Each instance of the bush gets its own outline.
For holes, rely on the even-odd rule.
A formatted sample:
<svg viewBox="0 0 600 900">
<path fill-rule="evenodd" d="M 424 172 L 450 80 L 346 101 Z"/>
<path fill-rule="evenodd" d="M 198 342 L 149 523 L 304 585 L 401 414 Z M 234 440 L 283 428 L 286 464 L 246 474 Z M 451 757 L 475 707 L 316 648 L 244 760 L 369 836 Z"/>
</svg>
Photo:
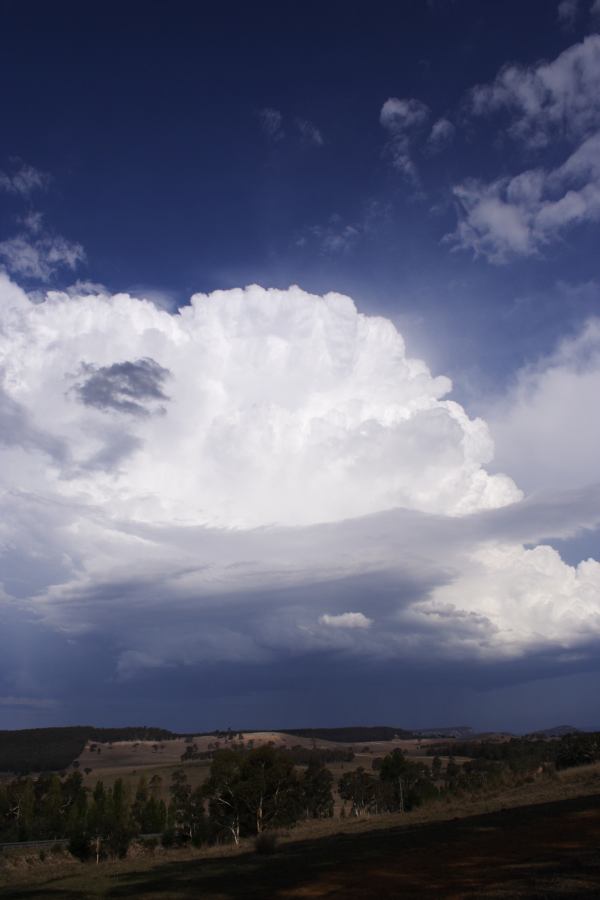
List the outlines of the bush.
<svg viewBox="0 0 600 900">
<path fill-rule="evenodd" d="M 263 832 L 256 836 L 254 843 L 254 846 L 256 853 L 263 854 L 271 854 L 275 852 L 277 844 L 277 834 L 274 832 Z"/>
<path fill-rule="evenodd" d="M 88 836 L 82 832 L 75 832 L 70 838 L 68 846 L 68 850 L 70 854 L 81 861 L 85 861 L 89 859 L 92 852 L 91 843 Z M 53 847 L 53 852 L 55 852 Z"/>
</svg>

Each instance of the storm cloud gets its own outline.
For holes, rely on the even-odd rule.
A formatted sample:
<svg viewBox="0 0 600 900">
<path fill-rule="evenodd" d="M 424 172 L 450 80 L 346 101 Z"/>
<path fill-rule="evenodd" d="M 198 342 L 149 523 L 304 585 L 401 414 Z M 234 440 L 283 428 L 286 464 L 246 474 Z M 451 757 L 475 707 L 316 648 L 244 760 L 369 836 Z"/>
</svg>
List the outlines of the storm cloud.
<svg viewBox="0 0 600 900">
<path fill-rule="evenodd" d="M 536 672 L 566 665 L 585 665 L 600 634 L 600 564 L 592 559 L 570 566 L 546 540 L 573 536 L 600 523 L 597 488 L 524 497 L 509 475 L 489 472 L 494 447 L 488 426 L 450 398 L 452 383 L 406 353 L 403 338 L 390 321 L 361 315 L 349 297 L 252 288 L 197 295 L 175 315 L 128 295 L 52 293 L 36 304 L 6 278 L 1 287 L 0 350 L 5 420 L 16 436 L 2 447 L 0 536 L 3 608 L 12 623 L 44 637 L 45 652 L 63 646 L 83 669 L 101 653 L 105 696 L 160 674 L 169 682 L 183 670 L 209 672 L 227 665 L 257 673 L 310 659 L 316 668 L 378 668 L 497 666 L 499 687 L 506 660 L 531 660 Z M 0 672 L 2 696 L 28 698 L 29 709 L 56 710 L 53 696 L 31 694 L 39 664 L 28 661 Z"/>
</svg>

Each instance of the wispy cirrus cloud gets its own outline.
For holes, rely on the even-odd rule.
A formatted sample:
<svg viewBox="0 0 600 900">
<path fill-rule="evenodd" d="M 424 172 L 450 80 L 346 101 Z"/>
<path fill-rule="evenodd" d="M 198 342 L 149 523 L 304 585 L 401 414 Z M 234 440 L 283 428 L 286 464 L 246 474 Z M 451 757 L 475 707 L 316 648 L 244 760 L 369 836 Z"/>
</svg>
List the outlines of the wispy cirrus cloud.
<svg viewBox="0 0 600 900">
<path fill-rule="evenodd" d="M 557 17 L 560 24 L 567 30 L 574 28 L 580 9 L 580 0 L 560 0 L 557 9 Z"/>
<path fill-rule="evenodd" d="M 435 154 L 440 152 L 450 146 L 454 139 L 456 128 L 449 119 L 442 117 L 437 120 L 433 125 L 426 143 L 426 149 L 431 154 Z"/>
<path fill-rule="evenodd" d="M 308 120 L 303 118 L 295 118 L 294 123 L 304 142 L 315 147 L 321 147 L 324 143 L 323 135 L 316 125 Z"/>
<path fill-rule="evenodd" d="M 258 115 L 261 126 L 264 133 L 269 139 L 275 142 L 281 141 L 285 136 L 285 132 L 283 128 L 283 117 L 280 111 L 272 107 L 265 107 L 258 110 Z"/>
<path fill-rule="evenodd" d="M 262 130 L 269 140 L 275 143 L 281 142 L 290 134 L 286 131 L 283 112 L 273 107 L 265 107 L 257 111 Z M 306 118 L 297 116 L 292 121 L 293 132 L 306 147 L 323 147 L 324 139 L 322 132 L 313 122 Z"/>
<path fill-rule="evenodd" d="M 430 111 L 426 104 L 415 98 L 403 98 L 391 97 L 386 100 L 381 109 L 379 119 L 380 123 L 389 135 L 389 140 L 386 146 L 386 152 L 391 159 L 393 166 L 408 180 L 414 182 L 418 181 L 417 170 L 413 157 L 413 146 L 416 140 L 421 134 L 430 117 Z"/>
<path fill-rule="evenodd" d="M 12 171 L 6 171 L 0 170 L 0 190 L 10 194 L 18 195 L 24 198 L 29 197 L 35 190 L 42 190 L 46 188 L 50 182 L 50 176 L 46 173 L 28 164 L 20 162 L 13 166 Z"/>
</svg>

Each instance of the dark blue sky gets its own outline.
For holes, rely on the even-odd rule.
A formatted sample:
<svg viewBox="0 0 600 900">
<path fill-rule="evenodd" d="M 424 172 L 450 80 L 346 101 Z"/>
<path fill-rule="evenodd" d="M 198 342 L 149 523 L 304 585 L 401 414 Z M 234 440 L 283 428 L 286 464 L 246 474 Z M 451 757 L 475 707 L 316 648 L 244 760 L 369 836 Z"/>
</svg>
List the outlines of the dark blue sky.
<svg viewBox="0 0 600 900">
<path fill-rule="evenodd" d="M 255 282 L 285 287 L 293 282 L 318 293 L 335 290 L 351 293 L 363 311 L 378 311 L 401 321 L 416 350 L 428 351 L 432 335 L 444 333 L 446 348 L 437 346 L 441 368 L 461 381 L 463 365 L 501 376 L 551 345 L 567 326 L 573 327 L 597 307 L 597 296 L 563 302 L 557 282 L 584 282 L 597 278 L 596 230 L 582 228 L 564 238 L 560 250 L 498 268 L 440 243 L 456 222 L 450 188 L 467 176 L 488 179 L 539 163 L 540 154 L 507 144 L 497 120 L 470 122 L 459 129 L 451 151 L 419 159 L 420 185 L 418 193 L 389 166 L 379 112 L 387 97 L 416 97 L 431 108 L 432 120 L 445 115 L 460 122 L 466 92 L 476 84 L 491 81 L 504 64 L 552 59 L 590 28 L 583 11 L 572 30 L 561 28 L 552 2 L 495 3 L 406 0 L 400 3 L 155 3 L 101 4 L 8 2 L 4 6 L 0 52 L 0 95 L 3 111 L 3 165 L 17 157 L 53 176 L 44 199 L 33 198 L 53 228 L 83 245 L 88 258 L 77 274 L 117 290 L 135 287 L 165 291 L 181 304 L 194 292 Z M 307 229 L 326 228 L 332 216 L 360 230 L 370 218 L 369 231 L 347 252 L 327 252 L 315 238 L 297 246 Z M 280 110 L 285 138 L 271 142 L 260 127 L 259 109 Z M 293 122 L 297 117 L 314 123 L 324 137 L 321 147 L 306 146 Z M 11 235 L 21 204 L 6 200 L 1 207 L 0 234 Z M 481 340 L 492 333 L 501 338 L 492 345 Z M 521 303 L 519 317 L 511 314 L 516 301 Z"/>
<path fill-rule="evenodd" d="M 401 506 L 433 518 L 475 513 L 516 501 L 514 491 L 473 500 L 478 466 L 508 475 L 542 511 L 550 493 L 559 509 L 585 503 L 568 493 L 598 483 L 597 391 L 600 387 L 600 155 L 600 12 L 590 0 L 341 2 L 97 3 L 5 1 L 0 16 L 0 268 L 40 309 L 46 292 L 132 294 L 174 314 L 195 294 L 250 285 L 350 295 L 361 313 L 389 318 L 406 339 L 407 353 L 454 382 L 453 400 L 489 422 L 497 456 L 455 410 L 447 427 L 429 423 L 369 457 L 374 482 L 391 461 L 404 473 L 421 458 L 431 484 L 401 492 L 394 475 L 394 503 L 379 496 L 361 467 L 345 493 L 355 498 L 310 514 L 331 484 L 317 483 L 303 512 L 278 518 L 274 484 L 259 482 L 258 463 L 235 460 L 206 505 L 231 502 L 231 513 L 174 515 L 169 475 L 161 467 L 172 434 L 175 473 L 204 464 L 186 428 L 209 393 L 192 402 L 196 371 L 176 368 L 186 340 L 167 352 L 162 324 L 142 325 L 138 308 L 113 300 L 114 331 L 96 332 L 79 311 L 40 327 L 7 325 L 0 413 L 6 446 L 19 448 L 21 463 L 6 456 L 7 488 L 31 502 L 99 503 L 128 535 L 140 520 L 161 527 L 287 525 L 310 526 Z M 91 695 L 99 722 L 130 722 L 143 702 L 143 720 L 182 727 L 394 721 L 398 725 L 459 720 L 494 726 L 486 697 L 493 697 L 505 727 L 552 724 L 555 717 L 600 723 L 591 640 L 599 613 L 595 570 L 554 569 L 549 556 L 538 564 L 550 584 L 580 577 L 570 613 L 521 614 L 531 600 L 513 584 L 520 562 L 506 562 L 508 604 L 485 597 L 484 612 L 501 632 L 513 614 L 519 621 L 498 652 L 468 655 L 462 623 L 452 622 L 446 641 L 431 638 L 428 624 L 403 621 L 407 603 L 458 603 L 451 585 L 486 593 L 479 567 L 500 582 L 496 559 L 467 550 L 467 539 L 428 571 L 436 524 L 424 525 L 423 549 L 401 545 L 417 587 L 394 581 L 403 612 L 389 612 L 378 584 L 346 592 L 347 580 L 363 576 L 340 562 L 338 600 L 310 585 L 313 575 L 298 562 L 300 600 L 273 600 L 268 551 L 260 550 L 261 579 L 252 583 L 253 648 L 248 650 L 226 613 L 191 612 L 197 591 L 213 599 L 212 587 L 180 586 L 191 563 L 164 553 L 165 594 L 187 625 L 163 653 L 149 634 L 135 635 L 139 599 L 111 630 L 105 607 L 142 590 L 144 561 L 131 548 L 111 571 L 111 552 L 70 544 L 74 528 L 44 506 L 43 520 L 56 537 L 36 535 L 35 551 L 21 544 L 37 515 L 11 506 L 3 512 L 21 524 L 0 546 L 0 590 L 11 657 L 0 673 L 0 725 L 81 720 Z M 566 527 L 556 514 L 545 530 L 512 529 L 525 548 L 556 547 L 570 566 L 599 555 L 596 516 L 587 508 Z M 371 396 L 359 368 L 352 390 L 372 407 L 356 433 L 376 444 L 391 420 L 388 369 L 373 376 Z M 269 453 L 266 433 L 223 402 L 229 428 L 214 437 L 219 463 L 234 441 Z M 378 617 L 418 631 L 423 656 L 375 641 Z M 247 375 L 268 352 L 255 319 L 230 314 L 263 349 L 223 349 Z M 328 459 L 348 409 L 343 378 L 318 452 Z M 317 621 L 352 636 L 330 645 L 312 632 L 310 591 L 328 598 Z M 278 382 L 288 399 L 301 390 L 275 367 L 247 403 L 256 410 Z M 311 314 L 274 329 L 305 360 L 306 347 L 294 344 Z M 335 336 L 306 368 L 303 384 L 340 350 Z M 240 397 L 247 388 L 237 370 L 222 382 L 220 396 Z M 28 459 L 33 445 L 61 471 L 42 475 Z M 351 683 L 354 708 L 334 685 L 317 701 L 319 680 Z M 320 571 L 326 564 L 303 544 L 289 555 Z M 170 602 L 153 595 L 150 617 L 160 632 Z M 456 423 L 466 461 L 460 475 L 438 473 L 456 464 Z M 78 425 L 64 398 L 92 407 Z M 314 447 L 292 478 L 320 467 Z M 202 631 L 203 651 L 189 647 L 185 630 Z M 400 703 L 382 692 L 388 683 L 401 684 Z M 442 394 L 428 382 L 420 409 Z M 103 471 L 98 483 L 78 482 L 82 472 Z M 189 708 L 201 681 L 204 710 Z M 177 402 L 180 418 L 159 430 Z M 177 689 L 184 705 L 174 713 L 170 698 Z M 378 352 L 384 361 L 389 346 L 382 330 Z M 254 498 L 244 477 L 264 485 Z M 462 477 L 476 479 L 457 500 Z M 313 344 L 331 326 L 316 323 Z M 157 508 L 143 506 L 156 485 Z M 300 439 L 281 454 L 287 466 Z M 198 355 L 214 346 L 200 336 Z M 363 621 L 343 619 L 360 608 Z M 101 400 L 88 402 L 91 384 Z M 361 444 L 351 459 L 366 459 Z"/>
</svg>

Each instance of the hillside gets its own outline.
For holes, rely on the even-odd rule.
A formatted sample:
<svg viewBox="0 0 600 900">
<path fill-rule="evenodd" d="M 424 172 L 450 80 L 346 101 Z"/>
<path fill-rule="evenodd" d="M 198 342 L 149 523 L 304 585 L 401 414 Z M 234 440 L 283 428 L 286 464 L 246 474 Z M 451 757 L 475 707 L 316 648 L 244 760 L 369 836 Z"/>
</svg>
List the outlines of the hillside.
<svg viewBox="0 0 600 900">
<path fill-rule="evenodd" d="M 93 726 L 75 726 L 71 727 L 0 731 L 0 772 L 25 773 L 29 772 L 58 771 L 65 769 L 78 758 L 89 741 L 108 743 L 114 741 L 134 741 L 138 740 L 155 741 L 172 740 L 175 736 L 172 732 L 160 728 L 136 727 L 114 728 L 97 728 Z"/>
</svg>

